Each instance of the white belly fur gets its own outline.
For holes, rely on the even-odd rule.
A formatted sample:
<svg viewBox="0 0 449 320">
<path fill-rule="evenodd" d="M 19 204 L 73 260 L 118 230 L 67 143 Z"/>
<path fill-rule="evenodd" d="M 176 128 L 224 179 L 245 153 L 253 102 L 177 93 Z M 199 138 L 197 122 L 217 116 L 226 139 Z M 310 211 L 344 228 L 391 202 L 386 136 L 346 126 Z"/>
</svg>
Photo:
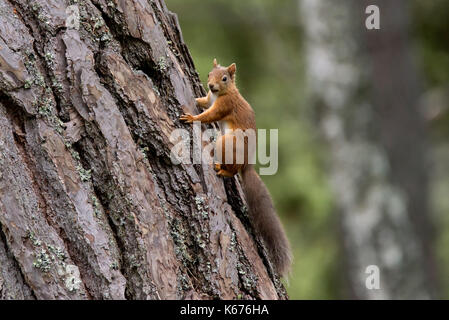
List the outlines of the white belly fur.
<svg viewBox="0 0 449 320">
<path fill-rule="evenodd" d="M 228 121 L 219 121 L 219 124 L 221 129 L 222 135 L 226 134 L 227 133 L 226 129 L 227 130 L 231 130 L 231 126 L 230 128 Z M 228 132 L 229 133 L 230 133 L 232 132 Z"/>
<path fill-rule="evenodd" d="M 221 130 L 222 135 L 224 135 L 225 134 L 227 129 L 231 129 L 227 121 L 219 121 L 219 126 Z M 216 100 L 217 98 L 217 95 L 211 92 L 210 93 L 210 105 L 211 107 Z"/>
<path fill-rule="evenodd" d="M 213 104 L 216 100 L 217 99 L 217 95 L 211 92 L 209 93 L 211 93 L 209 103 L 209 107 L 213 105 Z"/>
</svg>

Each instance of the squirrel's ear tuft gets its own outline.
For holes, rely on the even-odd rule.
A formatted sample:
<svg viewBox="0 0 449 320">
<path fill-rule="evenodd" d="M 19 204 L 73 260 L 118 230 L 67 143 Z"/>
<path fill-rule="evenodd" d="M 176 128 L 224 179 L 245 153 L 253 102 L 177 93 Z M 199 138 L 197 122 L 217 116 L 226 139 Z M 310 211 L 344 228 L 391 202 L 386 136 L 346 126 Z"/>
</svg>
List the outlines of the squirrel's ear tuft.
<svg viewBox="0 0 449 320">
<path fill-rule="evenodd" d="M 234 63 L 232 63 L 227 69 L 229 73 L 232 76 L 230 77 L 234 77 L 234 75 L 236 71 L 236 64 Z"/>
<path fill-rule="evenodd" d="M 217 61 L 215 57 L 213 61 L 214 67 L 217 67 L 218 66 L 218 62 Z"/>
</svg>

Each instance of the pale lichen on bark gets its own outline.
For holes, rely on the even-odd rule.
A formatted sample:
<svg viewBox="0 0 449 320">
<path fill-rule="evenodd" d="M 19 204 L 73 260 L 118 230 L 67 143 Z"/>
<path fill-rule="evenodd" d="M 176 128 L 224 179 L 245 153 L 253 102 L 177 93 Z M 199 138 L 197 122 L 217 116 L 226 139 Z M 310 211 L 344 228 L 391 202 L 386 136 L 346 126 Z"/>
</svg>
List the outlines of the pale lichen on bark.
<svg viewBox="0 0 449 320">
<path fill-rule="evenodd" d="M 252 228 L 244 213 L 244 203 L 238 180 L 222 182 L 208 165 L 173 165 L 170 160 L 170 135 L 173 129 L 184 127 L 177 119 L 184 110 L 195 112 L 194 97 L 204 93 L 189 53 L 182 39 L 176 16 L 169 12 L 162 1 L 129 0 L 119 1 L 8 0 L 0 2 L 0 214 L 1 235 L 0 242 L 0 260 L 2 267 L 0 274 L 0 297 L 64 299 L 233 299 L 242 298 L 283 299 L 287 297 L 285 290 L 270 267 L 263 248 L 248 232 Z M 77 5 L 80 13 L 80 30 L 67 28 L 65 22 L 68 5 Z M 13 283 L 19 283 L 16 290 L 10 289 Z"/>
</svg>

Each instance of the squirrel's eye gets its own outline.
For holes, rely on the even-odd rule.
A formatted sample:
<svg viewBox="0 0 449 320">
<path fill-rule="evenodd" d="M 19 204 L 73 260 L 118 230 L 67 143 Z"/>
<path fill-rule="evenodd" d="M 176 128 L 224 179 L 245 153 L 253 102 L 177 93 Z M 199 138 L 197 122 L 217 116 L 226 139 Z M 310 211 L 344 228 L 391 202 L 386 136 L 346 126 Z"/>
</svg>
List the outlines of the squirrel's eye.
<svg viewBox="0 0 449 320">
<path fill-rule="evenodd" d="M 225 75 L 222 79 L 222 81 L 225 81 L 223 82 L 227 81 L 227 77 Z"/>
</svg>

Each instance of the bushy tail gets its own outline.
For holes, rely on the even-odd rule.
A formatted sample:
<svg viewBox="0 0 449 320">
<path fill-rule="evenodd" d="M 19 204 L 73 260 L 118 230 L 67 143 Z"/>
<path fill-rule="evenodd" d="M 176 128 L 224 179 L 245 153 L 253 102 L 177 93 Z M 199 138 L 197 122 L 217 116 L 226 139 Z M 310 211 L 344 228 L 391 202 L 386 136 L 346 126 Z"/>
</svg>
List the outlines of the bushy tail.
<svg viewBox="0 0 449 320">
<path fill-rule="evenodd" d="M 252 165 L 248 165 L 242 172 L 242 178 L 244 191 L 249 208 L 249 213 L 252 221 L 257 231 L 262 237 L 268 250 L 272 262 L 277 272 L 282 276 L 286 275 L 289 271 L 292 259 L 292 256 L 289 243 L 279 218 L 274 208 L 271 197 L 268 190 Z"/>
</svg>

